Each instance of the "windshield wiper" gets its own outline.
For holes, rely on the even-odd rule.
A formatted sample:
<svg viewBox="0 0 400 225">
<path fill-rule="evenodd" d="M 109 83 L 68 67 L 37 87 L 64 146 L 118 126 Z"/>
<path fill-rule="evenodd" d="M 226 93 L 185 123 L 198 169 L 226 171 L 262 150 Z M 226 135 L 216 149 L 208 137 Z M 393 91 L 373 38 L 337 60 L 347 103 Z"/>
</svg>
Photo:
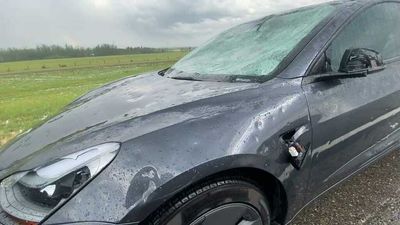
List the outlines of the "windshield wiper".
<svg viewBox="0 0 400 225">
<path fill-rule="evenodd" d="M 168 68 L 164 69 L 158 72 L 158 75 L 162 76 L 166 75 L 164 74 L 171 68 Z"/>
<path fill-rule="evenodd" d="M 232 76 L 228 76 L 229 83 L 230 82 L 247 83 L 263 83 L 270 79 L 271 77 L 267 75 L 260 76 L 254 75 L 234 75 Z"/>
<path fill-rule="evenodd" d="M 196 81 L 203 81 L 192 77 L 167 77 L 169 78 L 177 80 L 181 80 Z"/>
</svg>

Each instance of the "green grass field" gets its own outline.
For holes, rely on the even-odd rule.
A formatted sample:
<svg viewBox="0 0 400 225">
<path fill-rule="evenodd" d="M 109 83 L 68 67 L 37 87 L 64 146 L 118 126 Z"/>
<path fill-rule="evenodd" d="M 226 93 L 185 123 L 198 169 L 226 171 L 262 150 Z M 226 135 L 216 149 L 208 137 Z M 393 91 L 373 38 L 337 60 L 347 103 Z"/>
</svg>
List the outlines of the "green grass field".
<svg viewBox="0 0 400 225">
<path fill-rule="evenodd" d="M 5 63 L 0 63 L 0 74 L 40 71 L 67 70 L 70 69 L 83 68 L 104 66 L 127 65 L 136 65 L 149 64 L 170 63 L 175 61 L 182 57 L 184 53 L 182 52 L 169 52 L 167 53 L 141 54 L 131 55 L 110 56 L 98 57 L 73 58 L 61 59 L 42 60 L 24 61 Z"/>
<path fill-rule="evenodd" d="M 63 59 L 28 61 L 8 63 L 0 63 L 0 145 L 4 144 L 13 137 L 40 122 L 52 116 L 58 112 L 66 105 L 78 97 L 90 90 L 112 81 L 128 76 L 134 75 L 148 71 L 156 70 L 168 67 L 174 62 L 186 54 L 185 52 L 171 52 L 167 53 L 131 55 L 121 56 L 98 57 Z"/>
</svg>

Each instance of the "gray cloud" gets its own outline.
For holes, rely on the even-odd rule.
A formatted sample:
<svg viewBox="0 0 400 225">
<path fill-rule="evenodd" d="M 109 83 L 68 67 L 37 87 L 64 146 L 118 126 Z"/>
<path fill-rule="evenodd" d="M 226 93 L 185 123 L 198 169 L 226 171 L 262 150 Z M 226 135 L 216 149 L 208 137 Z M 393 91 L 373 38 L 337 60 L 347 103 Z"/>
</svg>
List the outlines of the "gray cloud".
<svg viewBox="0 0 400 225">
<path fill-rule="evenodd" d="M 196 46 L 218 33 L 234 25 L 265 16 L 273 12 L 326 1 L 326 0 L 229 0 L 35 0 L 0 0 L 0 48 L 17 47 L 33 47 L 40 44 L 70 44 L 82 46 L 93 46 L 100 43 L 112 43 L 122 47 L 133 46 L 170 47 L 177 46 Z"/>
</svg>

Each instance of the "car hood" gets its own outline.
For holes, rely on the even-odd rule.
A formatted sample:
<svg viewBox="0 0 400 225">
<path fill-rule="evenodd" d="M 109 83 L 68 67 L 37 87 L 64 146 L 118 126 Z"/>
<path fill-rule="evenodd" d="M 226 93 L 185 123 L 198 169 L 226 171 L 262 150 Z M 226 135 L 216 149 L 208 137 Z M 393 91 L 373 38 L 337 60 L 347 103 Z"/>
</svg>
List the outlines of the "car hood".
<svg viewBox="0 0 400 225">
<path fill-rule="evenodd" d="M 177 80 L 162 77 L 154 73 L 134 77 L 128 78 L 109 84 L 91 92 L 71 103 L 63 112 L 34 129 L 20 136 L 0 151 L 0 179 L 19 170 L 27 170 L 71 153 L 106 142 L 122 142 L 178 123 L 187 120 L 221 109 L 198 109 L 191 114 L 189 109 L 185 109 L 184 105 L 205 99 L 243 90 L 257 87 L 259 84 L 239 83 L 205 82 Z M 129 126 L 129 132 L 125 131 Z"/>
</svg>

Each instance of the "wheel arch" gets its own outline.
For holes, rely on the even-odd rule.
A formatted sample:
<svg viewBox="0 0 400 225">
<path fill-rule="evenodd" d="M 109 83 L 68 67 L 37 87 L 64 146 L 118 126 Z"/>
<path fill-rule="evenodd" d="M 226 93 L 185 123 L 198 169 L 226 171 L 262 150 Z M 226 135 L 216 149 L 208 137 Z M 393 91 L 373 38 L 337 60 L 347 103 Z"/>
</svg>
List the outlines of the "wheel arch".
<svg viewBox="0 0 400 225">
<path fill-rule="evenodd" d="M 186 185 L 186 187 L 170 197 L 154 212 L 149 215 L 140 225 L 144 225 L 148 224 L 149 220 L 172 201 L 180 195 L 181 193 L 191 189 L 193 187 L 202 183 L 219 178 L 231 178 L 229 177 L 241 178 L 252 183 L 258 187 L 265 195 L 270 203 L 271 215 L 272 220 L 280 224 L 284 223 L 286 217 L 288 206 L 286 191 L 283 186 L 279 179 L 270 173 L 264 170 L 258 168 L 250 167 L 238 167 L 225 170 L 209 175 L 190 184 Z"/>
</svg>

